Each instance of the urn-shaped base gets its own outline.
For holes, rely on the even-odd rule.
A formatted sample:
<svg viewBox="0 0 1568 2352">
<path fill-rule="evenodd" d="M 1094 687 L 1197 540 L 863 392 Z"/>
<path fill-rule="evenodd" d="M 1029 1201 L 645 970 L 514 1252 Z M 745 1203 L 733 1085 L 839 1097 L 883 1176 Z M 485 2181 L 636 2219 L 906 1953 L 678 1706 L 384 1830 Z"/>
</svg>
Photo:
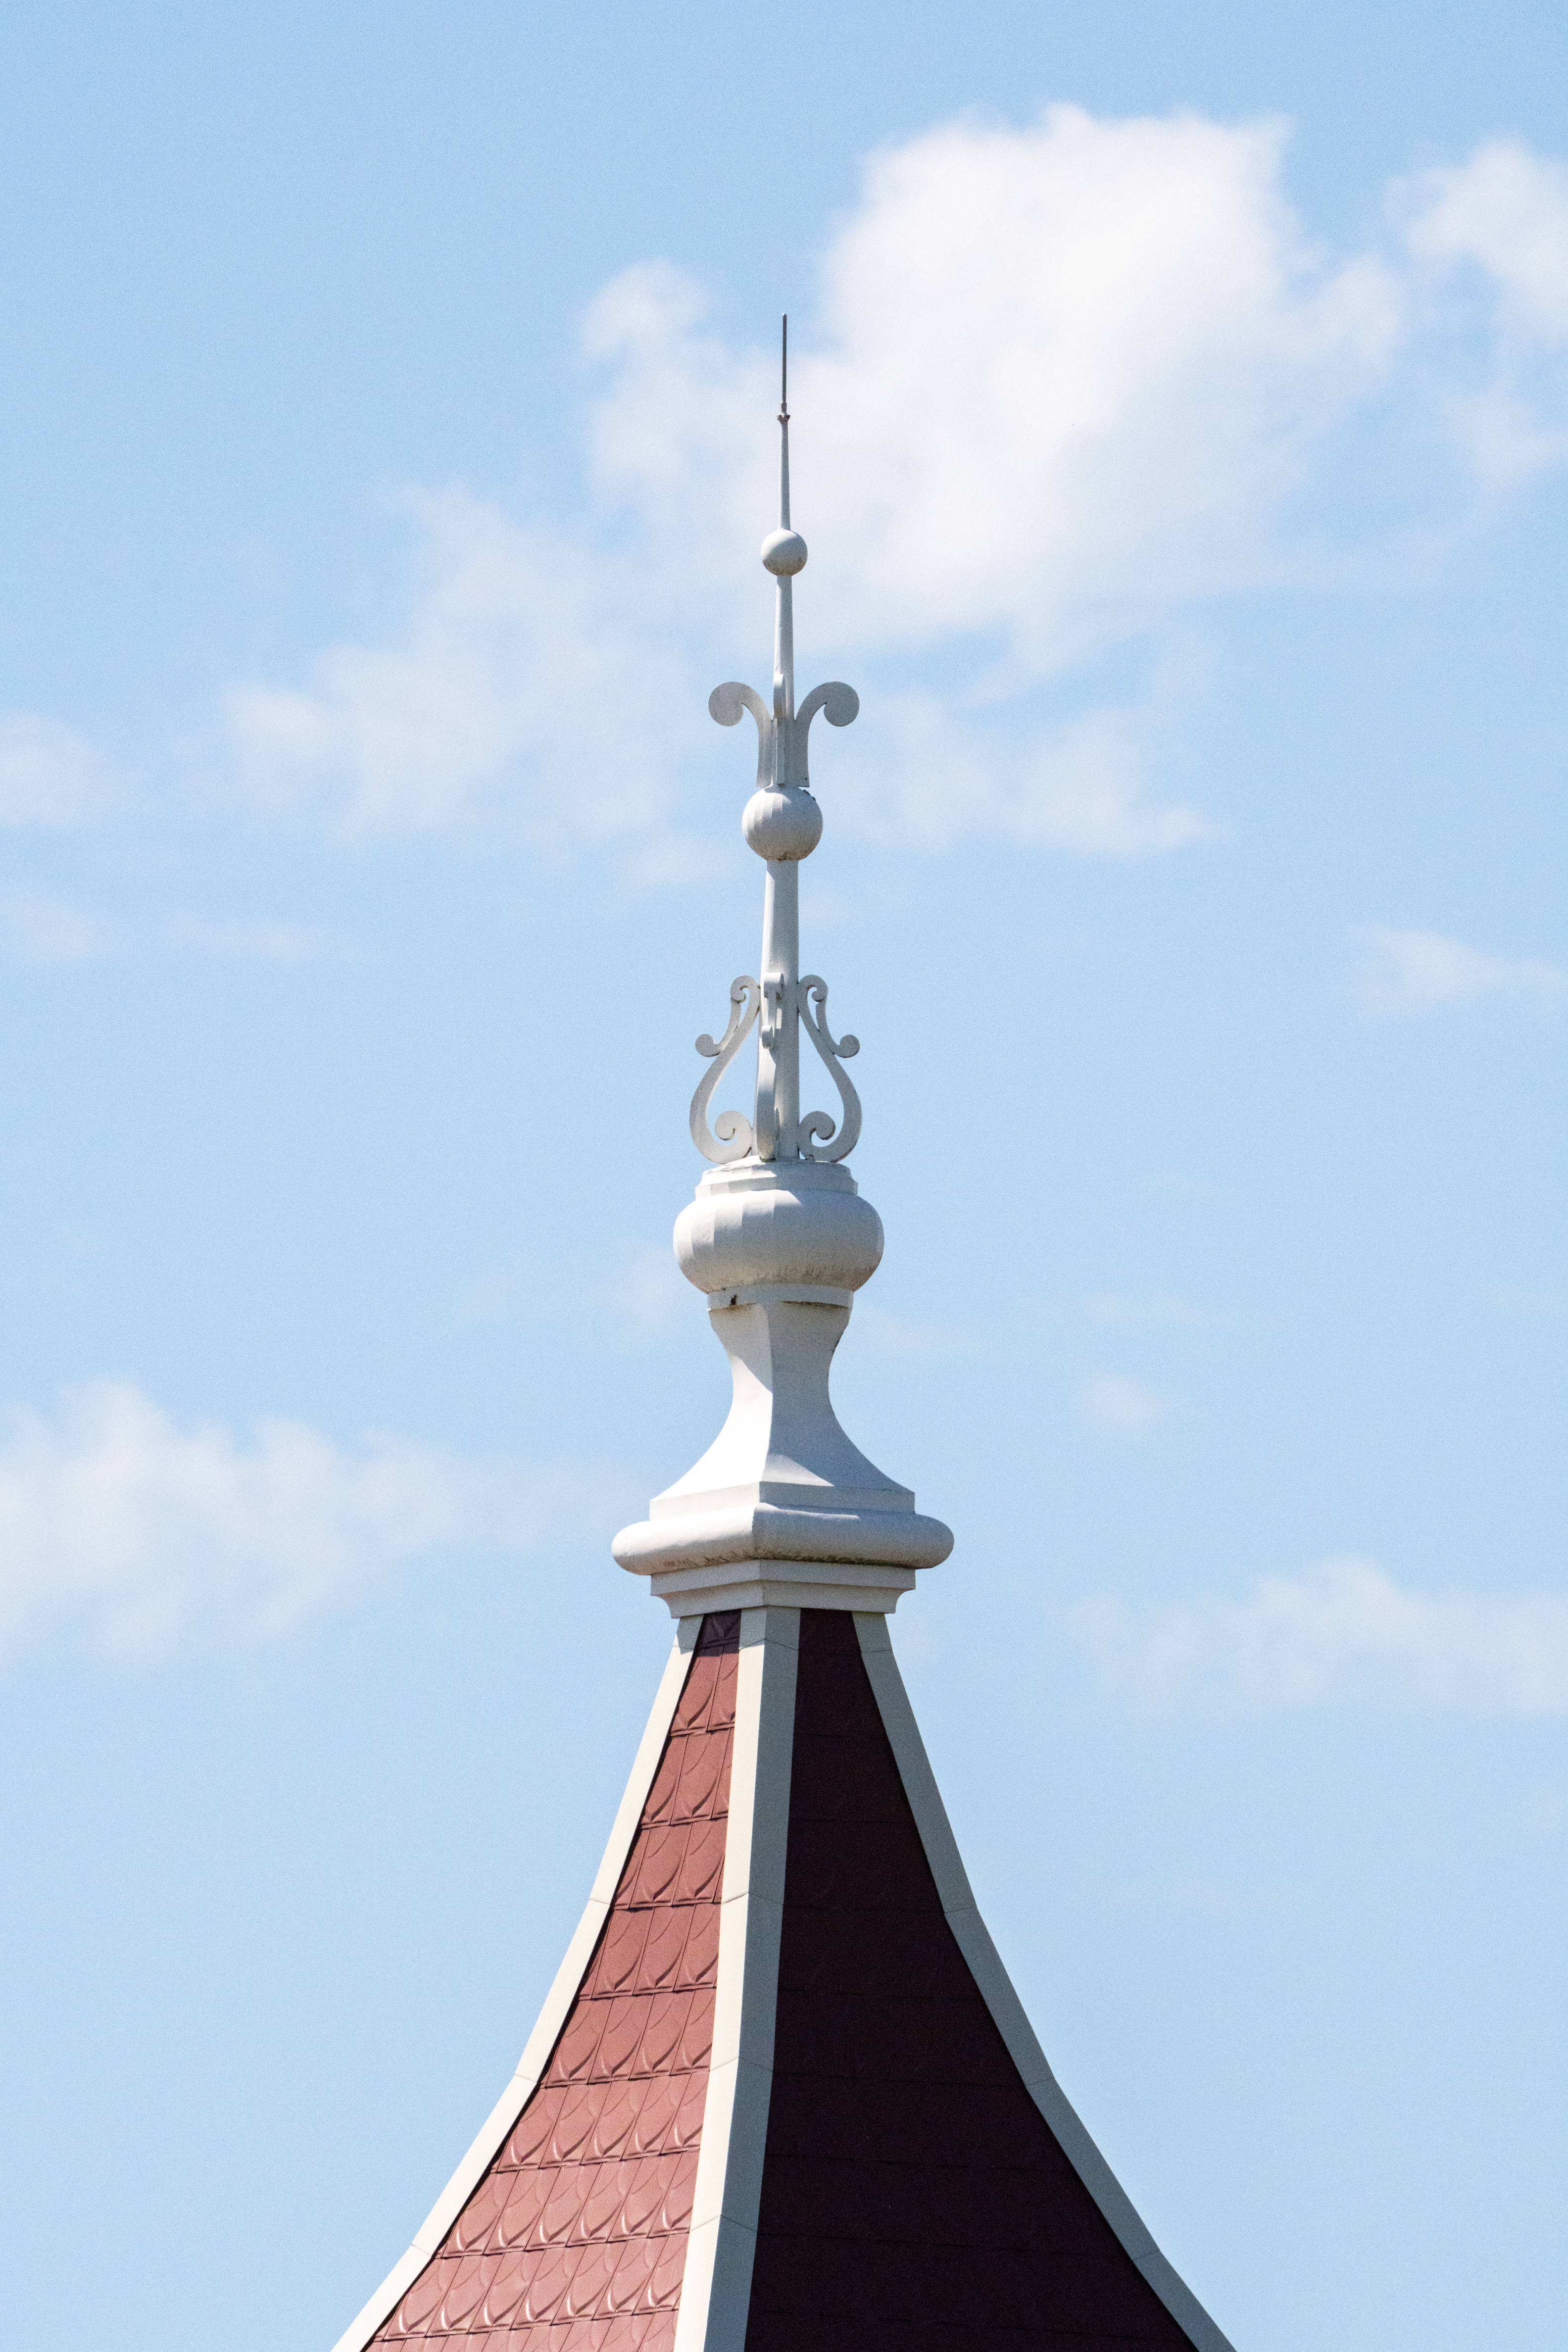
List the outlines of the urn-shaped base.
<svg viewBox="0 0 1568 2352">
<path fill-rule="evenodd" d="M 743 1160 L 710 1171 L 676 1224 L 676 1255 L 689 1279 L 708 1295 L 713 1326 L 731 1362 L 732 1395 L 729 1416 L 715 1443 L 686 1475 L 652 1500 L 648 1518 L 616 1537 L 614 1557 L 631 1572 L 647 1574 L 678 1616 L 696 1609 L 762 1605 L 794 1591 L 796 1604 L 887 1612 L 913 1583 L 915 1571 L 945 1559 L 953 1539 L 942 1523 L 915 1512 L 913 1493 L 887 1476 L 857 1448 L 839 1424 L 829 1397 L 829 1369 L 856 1290 L 868 1279 L 882 1255 L 882 1223 L 841 1164 Z"/>
<path fill-rule="evenodd" d="M 687 1278 L 713 1300 L 721 1294 L 763 1285 L 832 1290 L 847 1300 L 875 1272 L 883 1253 L 883 1228 L 876 1210 L 860 1196 L 854 1179 L 843 1164 L 805 1160 L 765 1162 L 751 1158 L 710 1170 L 675 1225 L 676 1258 Z"/>
</svg>

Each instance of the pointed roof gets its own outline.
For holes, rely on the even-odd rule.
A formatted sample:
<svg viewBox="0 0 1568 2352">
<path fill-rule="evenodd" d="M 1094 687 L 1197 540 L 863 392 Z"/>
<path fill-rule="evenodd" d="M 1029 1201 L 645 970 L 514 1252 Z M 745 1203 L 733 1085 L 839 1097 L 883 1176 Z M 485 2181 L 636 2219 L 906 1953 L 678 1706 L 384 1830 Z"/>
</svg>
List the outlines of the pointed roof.
<svg viewBox="0 0 1568 2352">
<path fill-rule="evenodd" d="M 1052 2074 L 975 1906 L 894 1659 L 887 1618 L 953 1538 L 849 1440 L 829 1400 L 828 1370 L 854 1300 L 881 1258 L 882 1224 L 843 1163 L 859 1133 L 860 1106 L 842 1066 L 858 1045 L 827 1027 L 826 982 L 800 968 L 798 875 L 823 831 L 805 759 L 812 716 L 847 725 L 858 698 L 836 683 L 795 702 L 792 585 L 806 550 L 789 520 L 788 401 L 781 400 L 781 521 L 762 550 L 777 584 L 773 701 L 737 683 L 717 688 L 710 705 L 721 723 L 756 719 L 760 769 L 742 829 L 766 867 L 759 971 L 734 981 L 724 1037 L 697 1040 L 712 1066 L 692 1101 L 691 1132 L 710 1166 L 676 1224 L 676 1253 L 731 1362 L 732 1406 L 714 1444 L 612 1547 L 676 1617 L 674 1645 L 588 1906 L 513 2076 L 414 2242 L 335 2348 L 447 2344 L 463 2352 L 1070 2352 L 1146 2346 L 1231 2352 L 1224 2336 L 1160 2252 Z M 755 1030 L 752 1109 L 709 1116 L 716 1087 Z M 838 1114 L 802 1108 L 801 1032 L 837 1091 Z"/>
<path fill-rule="evenodd" d="M 450 2344 L 456 2352 L 1116 2352 L 1136 2346 L 1231 2349 L 1150 2238 L 1045 2063 L 973 1903 L 879 1613 L 770 1607 L 683 1621 L 595 1895 L 516 2075 L 410 2250 L 337 2348 Z"/>
</svg>

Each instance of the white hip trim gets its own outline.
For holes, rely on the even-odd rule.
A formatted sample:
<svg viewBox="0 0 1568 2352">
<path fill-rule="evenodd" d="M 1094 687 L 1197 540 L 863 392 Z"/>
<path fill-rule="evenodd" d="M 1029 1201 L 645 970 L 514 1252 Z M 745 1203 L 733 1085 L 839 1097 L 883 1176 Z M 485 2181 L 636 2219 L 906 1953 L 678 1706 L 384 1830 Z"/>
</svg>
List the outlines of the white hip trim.
<svg viewBox="0 0 1568 2352">
<path fill-rule="evenodd" d="M 404 2255 L 339 2339 L 332 2352 L 361 2352 L 434 2255 L 518 2120 L 549 2059 L 588 1967 L 622 1874 L 658 1769 L 703 1620 L 693 1615 L 679 1622 L 672 1647 L 589 1899 L 511 2079 Z"/>
<path fill-rule="evenodd" d="M 970 1970 L 1022 2078 L 1062 2149 L 1131 2259 L 1199 2352 L 1233 2352 L 1232 2346 L 1159 2249 L 1052 2073 L 976 1906 L 895 1658 L 884 1615 L 856 1614 L 862 1656 L 943 1908 Z"/>
<path fill-rule="evenodd" d="M 800 1613 L 798 1607 L 750 1607 L 742 1612 L 712 2047 L 684 2274 L 675 2336 L 675 2352 L 744 2352 L 772 2082 L 780 1944 L 787 1846 Z"/>
</svg>

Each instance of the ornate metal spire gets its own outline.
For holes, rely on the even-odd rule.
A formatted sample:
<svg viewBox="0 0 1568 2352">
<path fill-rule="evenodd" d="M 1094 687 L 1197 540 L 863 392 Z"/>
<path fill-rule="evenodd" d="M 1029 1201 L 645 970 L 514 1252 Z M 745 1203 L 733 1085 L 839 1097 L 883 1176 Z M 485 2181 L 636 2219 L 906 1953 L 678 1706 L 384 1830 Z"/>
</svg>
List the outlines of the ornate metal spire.
<svg viewBox="0 0 1568 2352">
<path fill-rule="evenodd" d="M 846 1165 L 859 1114 L 823 1017 L 824 983 L 798 973 L 796 875 L 822 829 L 805 769 L 806 730 L 816 709 L 847 724 L 857 698 L 835 684 L 794 705 L 791 584 L 806 554 L 789 520 L 787 402 L 781 402 L 781 523 L 762 551 L 779 585 L 773 706 L 738 684 L 711 698 L 723 724 L 753 711 L 762 753 L 744 831 L 767 867 L 761 979 L 738 979 L 724 1042 L 699 1041 L 721 1068 L 759 1024 L 755 1118 L 705 1118 L 715 1070 L 699 1091 L 692 1129 L 711 1160 L 675 1224 L 675 1252 L 731 1363 L 727 1421 L 701 1457 L 612 1547 L 679 1620 L 671 1656 L 592 1895 L 516 2071 L 408 2251 L 340 2340 L 335 2352 L 559 2352 L 565 2345 L 654 2352 L 774 2352 L 941 2342 L 948 2352 L 993 2352 L 999 2344 L 1232 2352 L 1153 2243 L 1051 2073 L 976 1908 L 896 1664 L 885 1619 L 953 1538 L 854 1444 L 834 1413 L 828 1371 L 857 1294 L 878 1268 L 883 1227 Z M 799 1029 L 804 1024 L 840 1087 L 843 1125 L 799 1109 Z"/>
<path fill-rule="evenodd" d="M 826 1024 L 826 982 L 799 969 L 798 867 L 821 839 L 822 814 L 809 786 L 806 756 L 809 724 L 820 709 L 837 727 L 858 716 L 858 697 L 839 681 L 818 686 L 795 706 L 792 585 L 806 561 L 805 542 L 791 523 L 786 373 L 780 387 L 780 524 L 763 541 L 762 561 L 777 583 L 772 708 L 750 686 L 727 681 L 709 698 L 712 717 L 729 727 L 751 711 L 760 738 L 756 787 L 742 814 L 743 836 L 766 866 L 760 976 L 735 979 L 724 1036 L 696 1041 L 711 1064 L 691 1102 L 691 1135 L 710 1166 L 675 1226 L 675 1256 L 689 1279 L 707 1297 L 713 1328 L 731 1359 L 734 1391 L 729 1420 L 700 1462 L 650 1503 L 648 1519 L 619 1532 L 612 1549 L 624 1568 L 647 1575 L 674 1612 L 781 1604 L 885 1612 L 952 1548 L 948 1528 L 915 1511 L 913 1495 L 869 1462 L 840 1426 L 829 1398 L 828 1370 L 858 1291 L 873 1275 L 883 1253 L 882 1223 L 843 1162 L 860 1134 L 860 1103 L 842 1065 L 858 1050 L 853 1035 L 835 1040 Z M 708 1122 L 713 1090 L 756 1027 L 756 1087 L 752 1118 L 730 1109 Z M 801 1108 L 801 1033 L 804 1028 L 839 1092 L 839 1117 Z"/>
<path fill-rule="evenodd" d="M 807 561 L 806 543 L 791 523 L 786 316 L 782 325 L 779 523 L 762 542 L 761 560 L 776 583 L 776 601 L 772 709 L 746 684 L 730 680 L 714 688 L 708 707 L 718 724 L 733 727 L 747 709 L 756 721 L 760 740 L 756 788 L 742 814 L 743 837 L 766 866 L 760 980 L 743 974 L 731 983 L 730 1021 L 718 1042 L 706 1033 L 697 1039 L 697 1050 L 713 1062 L 692 1097 L 689 1126 L 697 1148 L 719 1166 L 751 1156 L 763 1162 L 844 1160 L 854 1147 L 862 1125 L 859 1099 L 842 1065 L 859 1049 L 854 1035 L 833 1038 L 826 1020 L 826 984 L 818 975 L 800 973 L 797 868 L 821 840 L 823 815 L 809 786 L 807 751 L 810 725 L 820 710 L 836 728 L 848 725 L 859 712 L 855 689 L 837 680 L 814 688 L 797 711 L 795 692 L 793 583 Z M 755 1024 L 759 1033 L 753 1118 L 726 1111 L 710 1127 L 707 1111 L 713 1091 Z M 837 1087 L 840 1107 L 837 1118 L 819 1109 L 801 1117 L 800 1032 L 803 1024 Z"/>
</svg>

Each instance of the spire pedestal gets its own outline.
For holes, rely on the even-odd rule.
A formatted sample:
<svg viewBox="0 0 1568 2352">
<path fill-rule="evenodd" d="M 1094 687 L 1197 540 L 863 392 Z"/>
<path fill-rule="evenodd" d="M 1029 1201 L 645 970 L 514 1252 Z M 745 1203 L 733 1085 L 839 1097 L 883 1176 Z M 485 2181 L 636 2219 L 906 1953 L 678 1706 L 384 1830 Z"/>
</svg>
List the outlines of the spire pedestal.
<svg viewBox="0 0 1568 2352">
<path fill-rule="evenodd" d="M 728 1610 L 777 1603 L 888 1612 L 914 1584 L 916 1571 L 946 1559 L 953 1539 L 945 1525 L 915 1512 L 913 1494 L 873 1465 L 842 1430 L 829 1398 L 829 1366 L 848 1321 L 853 1295 L 874 1273 L 884 1245 L 880 1221 L 841 1163 L 743 1160 L 709 1171 L 676 1225 L 675 1250 L 683 1272 L 708 1297 L 711 1324 L 731 1361 L 733 1397 L 724 1427 L 698 1464 L 652 1501 L 647 1519 L 621 1532 L 611 1549 L 622 1567 L 645 1575 L 678 1617 L 696 1608 Z"/>
</svg>

